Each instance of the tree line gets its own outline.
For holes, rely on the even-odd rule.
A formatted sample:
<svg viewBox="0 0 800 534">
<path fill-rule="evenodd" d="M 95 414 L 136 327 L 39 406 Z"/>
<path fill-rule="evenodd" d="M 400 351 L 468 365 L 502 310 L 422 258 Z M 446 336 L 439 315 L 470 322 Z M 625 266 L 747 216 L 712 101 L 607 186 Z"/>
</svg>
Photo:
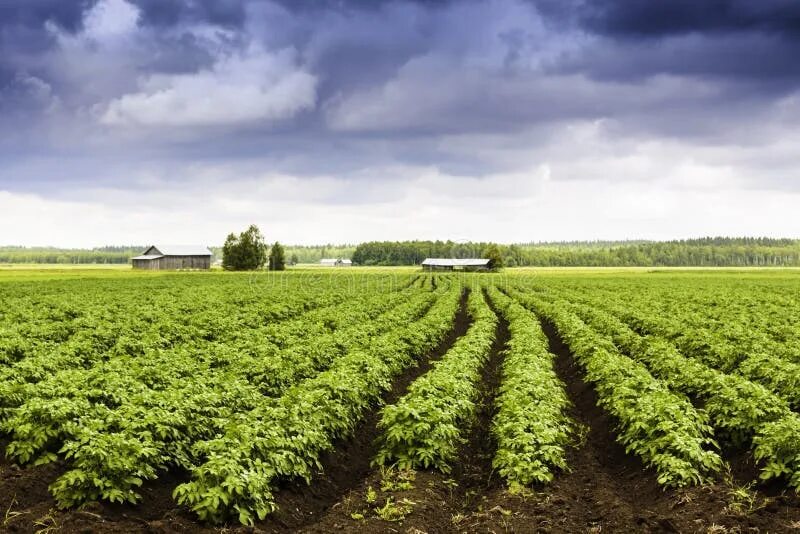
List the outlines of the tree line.
<svg viewBox="0 0 800 534">
<path fill-rule="evenodd" d="M 800 240 L 761 238 L 738 238 L 711 237 L 698 239 L 659 242 L 641 241 L 566 242 L 496 245 L 505 267 L 525 266 L 555 267 L 580 266 L 593 267 L 608 266 L 641 266 L 650 267 L 667 266 L 732 267 L 761 266 L 800 266 Z M 489 257 L 485 253 L 494 244 L 482 242 L 423 241 L 385 242 L 361 243 L 351 256 L 354 263 L 362 265 L 416 265 L 428 257 L 453 258 Z"/>
<path fill-rule="evenodd" d="M 653 266 L 745 267 L 754 266 L 800 266 L 800 240 L 789 239 L 708 237 L 696 239 L 659 242 L 645 241 L 597 241 L 526 243 L 507 245 L 497 245 L 492 254 L 499 253 L 500 263 L 507 267 L 522 266 L 558 267 L 563 266 Z M 427 257 L 461 258 L 484 257 L 492 244 L 486 242 L 417 241 L 385 241 L 363 243 L 359 245 L 282 246 L 275 251 L 281 253 L 284 264 L 303 263 L 317 263 L 324 257 L 349 258 L 358 265 L 417 265 Z M 144 246 L 109 246 L 90 249 L 66 249 L 47 247 L 0 246 L 0 263 L 87 264 L 125 264 L 130 262 L 130 258 L 142 253 Z M 264 245 L 266 256 L 258 256 L 268 266 L 270 246 Z M 223 258 L 223 247 L 212 248 L 216 257 Z"/>
<path fill-rule="evenodd" d="M 130 258 L 141 253 L 145 247 L 122 247 L 104 247 L 92 249 L 66 249 L 46 247 L 0 247 L 0 263 L 12 263 L 19 264 L 23 263 L 44 264 L 123 264 L 130 263 Z"/>
</svg>

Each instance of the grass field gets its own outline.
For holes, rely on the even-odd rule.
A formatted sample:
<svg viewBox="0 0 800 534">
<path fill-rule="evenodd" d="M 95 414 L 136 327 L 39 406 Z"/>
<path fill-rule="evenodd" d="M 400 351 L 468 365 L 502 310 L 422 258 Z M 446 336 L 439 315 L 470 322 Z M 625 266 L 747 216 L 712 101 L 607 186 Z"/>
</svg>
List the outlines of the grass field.
<svg viewBox="0 0 800 534">
<path fill-rule="evenodd" d="M 0 506 L 4 510 L 3 529 L 21 532 L 173 532 L 260 529 L 264 531 L 351 532 L 661 532 L 785 532 L 800 529 L 800 311 L 800 271 L 784 269 L 510 269 L 498 274 L 424 274 L 413 268 L 295 268 L 283 273 L 149 273 L 128 268 L 0 266 L 0 425 L 6 457 L 0 467 Z"/>
</svg>

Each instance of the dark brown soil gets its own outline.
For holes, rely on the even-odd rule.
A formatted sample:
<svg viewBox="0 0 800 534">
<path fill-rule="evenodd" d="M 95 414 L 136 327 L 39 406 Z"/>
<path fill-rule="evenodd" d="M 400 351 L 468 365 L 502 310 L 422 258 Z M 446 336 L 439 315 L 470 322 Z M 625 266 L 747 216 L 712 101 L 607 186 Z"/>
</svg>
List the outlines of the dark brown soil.
<svg viewBox="0 0 800 534">
<path fill-rule="evenodd" d="M 498 314 L 498 325 L 494 341 L 489 353 L 486 365 L 482 368 L 482 377 L 478 394 L 476 416 L 467 435 L 467 441 L 460 451 L 458 463 L 454 466 L 453 477 L 458 483 L 464 496 L 465 506 L 470 507 L 472 497 L 482 495 L 491 487 L 499 487 L 502 481 L 493 475 L 492 461 L 496 450 L 496 443 L 491 431 L 491 425 L 496 411 L 494 402 L 501 383 L 501 370 L 505 352 L 509 338 L 508 323 Z"/>
<path fill-rule="evenodd" d="M 20 468 L 5 461 L 0 466 L 0 507 L 0 532 L 31 533 L 96 533 L 133 532 L 191 532 L 214 531 L 202 527 L 195 522 L 189 512 L 178 508 L 171 496 L 172 489 L 186 479 L 185 475 L 178 476 L 167 474 L 141 488 L 142 502 L 136 506 L 115 505 L 106 503 L 92 503 L 79 510 L 59 511 L 47 487 L 66 470 L 60 463 L 37 467 Z"/>
<path fill-rule="evenodd" d="M 369 414 L 352 439 L 339 444 L 334 452 L 324 459 L 324 470 L 309 486 L 290 484 L 279 493 L 281 512 L 255 528 L 231 527 L 226 532 L 286 532 L 419 533 L 480 532 L 627 533 L 631 532 L 766 533 L 800 532 L 800 499 L 777 484 L 766 486 L 757 484 L 757 469 L 748 450 L 726 449 L 722 451 L 732 470 L 716 484 L 682 490 L 661 490 L 652 473 L 614 441 L 614 421 L 597 406 L 595 390 L 585 382 L 582 371 L 550 325 L 546 325 L 557 370 L 574 405 L 571 414 L 583 430 L 569 454 L 570 472 L 559 473 L 551 484 L 532 488 L 523 494 L 510 494 L 491 472 L 490 461 L 494 445 L 488 430 L 501 361 L 502 343 L 495 347 L 484 372 L 481 408 L 463 451 L 463 466 L 449 476 L 433 472 L 400 473 L 371 468 L 378 409 Z M 58 512 L 46 486 L 64 470 L 59 464 L 21 469 L 0 461 L 0 532 L 101 532 L 193 533 L 221 531 L 198 524 L 189 512 L 176 507 L 169 492 L 183 479 L 179 475 L 163 478 L 143 488 L 143 503 L 137 507 L 93 504 L 80 511 Z M 401 396 L 409 384 L 428 369 L 467 328 L 468 321 L 462 307 L 456 329 L 442 346 L 421 360 L 421 364 L 398 379 L 384 401 L 392 402 Z"/>
</svg>

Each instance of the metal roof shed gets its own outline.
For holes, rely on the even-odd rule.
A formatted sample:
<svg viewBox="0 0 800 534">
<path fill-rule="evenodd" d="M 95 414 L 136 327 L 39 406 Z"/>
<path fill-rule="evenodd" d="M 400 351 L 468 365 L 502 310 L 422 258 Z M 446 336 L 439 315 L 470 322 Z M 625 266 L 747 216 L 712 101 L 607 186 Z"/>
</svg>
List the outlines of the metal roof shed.
<svg viewBox="0 0 800 534">
<path fill-rule="evenodd" d="M 320 260 L 320 265 L 324 266 L 335 267 L 352 266 L 352 261 L 348 259 L 334 258 L 324 258 Z"/>
<path fill-rule="evenodd" d="M 474 258 L 461 259 L 441 258 L 426 258 L 422 263 L 423 270 L 432 270 L 453 271 L 457 270 L 468 271 L 488 270 L 492 268 L 492 260 L 488 259 Z"/>
</svg>

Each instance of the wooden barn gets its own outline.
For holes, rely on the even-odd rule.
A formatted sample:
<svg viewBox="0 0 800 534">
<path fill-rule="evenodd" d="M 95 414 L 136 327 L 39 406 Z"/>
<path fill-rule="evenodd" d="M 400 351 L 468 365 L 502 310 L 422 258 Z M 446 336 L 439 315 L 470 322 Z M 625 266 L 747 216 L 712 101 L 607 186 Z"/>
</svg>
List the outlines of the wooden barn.
<svg viewBox="0 0 800 534">
<path fill-rule="evenodd" d="M 469 258 L 465 259 L 431 258 L 426 258 L 422 263 L 423 270 L 430 271 L 478 271 L 491 270 L 493 267 L 492 260 L 488 259 Z"/>
<path fill-rule="evenodd" d="M 209 249 L 203 246 L 169 245 L 154 245 L 145 250 L 142 255 L 132 258 L 133 269 L 160 270 L 197 269 L 210 269 L 212 253 Z"/>
</svg>

